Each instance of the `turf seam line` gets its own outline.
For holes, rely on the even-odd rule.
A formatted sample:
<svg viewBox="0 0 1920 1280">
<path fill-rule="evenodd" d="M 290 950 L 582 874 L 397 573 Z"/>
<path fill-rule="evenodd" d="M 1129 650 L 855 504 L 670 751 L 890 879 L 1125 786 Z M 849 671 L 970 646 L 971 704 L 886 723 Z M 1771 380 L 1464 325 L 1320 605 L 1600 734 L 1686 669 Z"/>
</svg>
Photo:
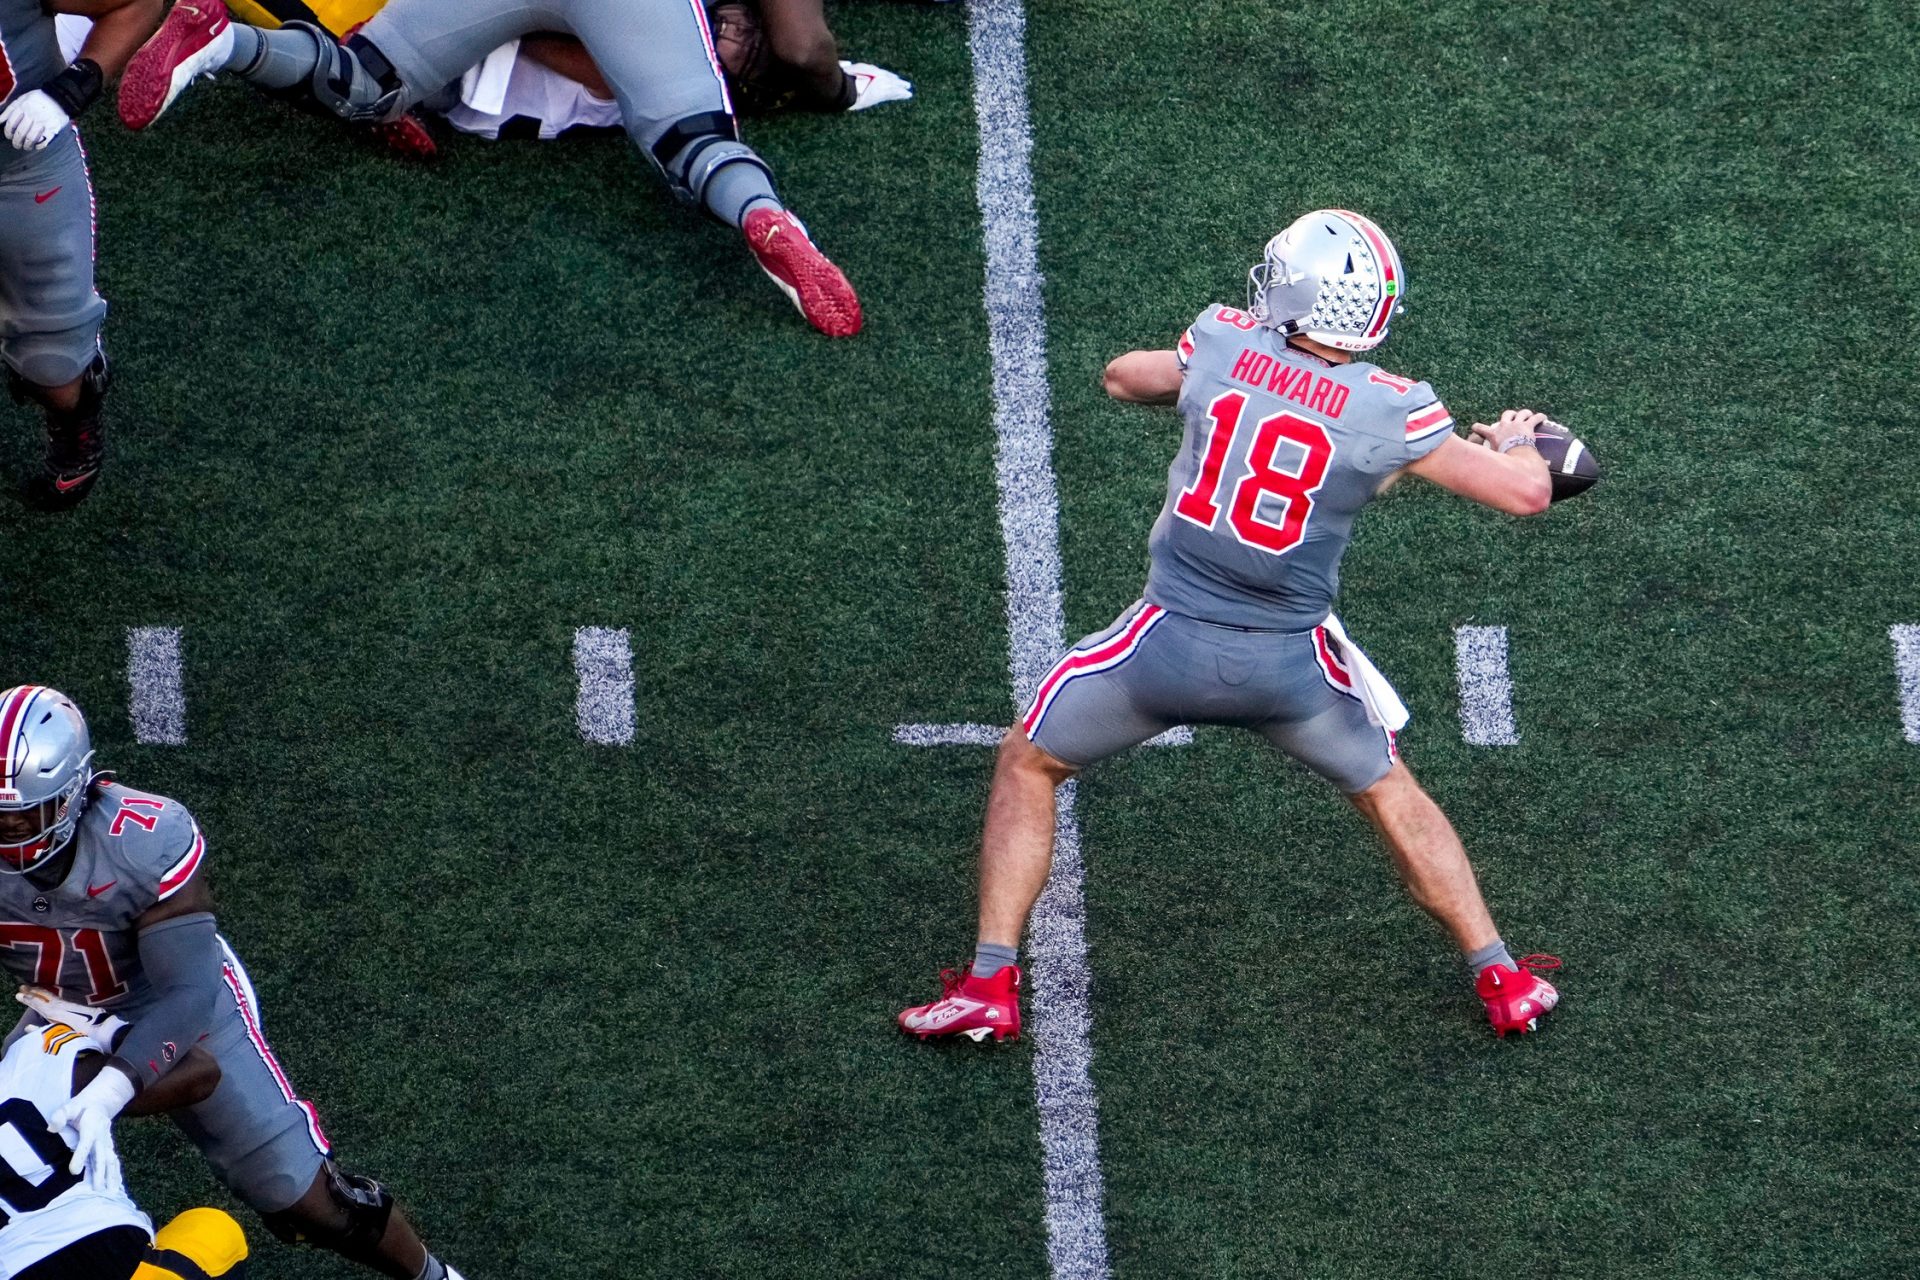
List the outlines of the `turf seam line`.
<svg viewBox="0 0 1920 1280">
<path fill-rule="evenodd" d="M 1008 730 L 1006 726 L 971 723 L 936 724 L 928 723 L 906 723 L 894 726 L 892 739 L 896 744 L 927 747 L 946 746 L 998 746 Z M 1152 747 L 1177 747 L 1191 745 L 1194 731 L 1188 726 L 1177 726 L 1141 744 Z"/>
<path fill-rule="evenodd" d="M 1508 664 L 1508 631 L 1504 626 L 1461 626 L 1455 630 L 1457 676 L 1460 695 L 1460 716 L 1464 741 L 1473 746 L 1512 746 L 1520 742 L 1512 706 L 1512 688 Z"/>
<path fill-rule="evenodd" d="M 628 745 L 635 734 L 635 683 L 629 630 L 582 626 L 575 631 L 572 656 L 578 679 L 576 721 L 583 740 L 600 745 Z"/>
<path fill-rule="evenodd" d="M 1890 629 L 1890 636 L 1894 651 L 1904 741 L 1920 746 L 1920 624 L 1895 624 Z"/>
<path fill-rule="evenodd" d="M 182 630 L 176 627 L 151 626 L 127 628 L 129 700 L 129 714 L 138 743 L 177 746 L 186 744 L 186 705 L 183 685 Z"/>
<path fill-rule="evenodd" d="M 1030 162 L 1033 142 L 1028 107 L 1023 0 L 975 0 L 967 6 L 975 108 L 980 136 L 977 185 L 986 254 L 984 293 L 992 359 L 997 483 L 1008 579 L 1009 665 L 1017 710 L 1032 697 L 1064 646 L 1064 616 L 1042 286 L 1037 253 L 1038 228 Z M 1090 981 L 1085 934 L 1084 870 L 1075 808 L 1076 784 L 1059 788 L 1053 871 L 1030 919 L 1028 946 L 1034 1074 L 1042 1151 L 1048 1259 L 1054 1280 L 1103 1280 L 1109 1273 L 1098 1143 L 1098 1104 L 1091 1076 Z"/>
</svg>

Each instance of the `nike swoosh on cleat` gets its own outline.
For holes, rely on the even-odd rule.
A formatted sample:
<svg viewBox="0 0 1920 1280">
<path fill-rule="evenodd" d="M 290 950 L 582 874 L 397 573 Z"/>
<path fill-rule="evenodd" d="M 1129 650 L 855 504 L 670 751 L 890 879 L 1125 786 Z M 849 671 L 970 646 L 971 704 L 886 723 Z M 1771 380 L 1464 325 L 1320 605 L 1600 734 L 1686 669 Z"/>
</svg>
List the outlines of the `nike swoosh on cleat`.
<svg viewBox="0 0 1920 1280">
<path fill-rule="evenodd" d="M 62 187 L 57 187 L 44 193 L 35 193 L 34 200 L 36 204 L 43 204 L 50 200 L 62 190 Z"/>
<path fill-rule="evenodd" d="M 89 472 L 70 480 L 54 479 L 53 484 L 55 489 L 60 492 L 68 492 L 92 479 L 96 472 Z"/>
<path fill-rule="evenodd" d="M 94 898 L 114 887 L 117 883 L 117 879 L 98 886 L 89 885 L 87 891 L 89 898 Z"/>
</svg>

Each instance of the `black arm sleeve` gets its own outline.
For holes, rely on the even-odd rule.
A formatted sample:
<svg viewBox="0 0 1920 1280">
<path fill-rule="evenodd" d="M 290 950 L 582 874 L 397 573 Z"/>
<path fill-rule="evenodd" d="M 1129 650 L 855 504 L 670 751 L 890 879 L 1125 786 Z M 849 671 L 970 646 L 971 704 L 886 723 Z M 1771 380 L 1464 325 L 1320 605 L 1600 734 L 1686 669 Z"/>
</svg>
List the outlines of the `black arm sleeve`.
<svg viewBox="0 0 1920 1280">
<path fill-rule="evenodd" d="M 221 988 L 221 957 L 215 915 L 203 911 L 170 919 L 141 931 L 137 940 L 143 969 L 153 987 L 154 1000 L 128 1030 L 114 1056 L 143 1088 L 163 1076 L 210 1031 Z"/>
</svg>

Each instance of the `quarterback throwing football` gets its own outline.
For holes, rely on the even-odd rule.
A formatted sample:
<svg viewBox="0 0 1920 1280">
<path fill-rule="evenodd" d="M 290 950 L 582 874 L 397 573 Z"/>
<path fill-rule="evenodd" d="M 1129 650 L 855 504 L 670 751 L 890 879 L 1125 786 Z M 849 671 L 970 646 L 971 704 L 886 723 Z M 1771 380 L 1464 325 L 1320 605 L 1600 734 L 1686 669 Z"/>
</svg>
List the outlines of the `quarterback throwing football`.
<svg viewBox="0 0 1920 1280">
<path fill-rule="evenodd" d="M 1299 219 L 1272 240 L 1252 273 L 1248 310 L 1209 306 L 1170 351 L 1132 351 L 1107 366 L 1106 389 L 1119 400 L 1179 406 L 1186 438 L 1170 469 L 1168 497 L 1150 540 L 1151 568 L 1143 598 L 1059 660 L 1000 749 L 982 840 L 978 947 L 965 972 L 948 972 L 942 997 L 899 1014 L 901 1028 L 919 1036 L 1015 1037 L 1020 1029 L 1018 942 L 1049 871 L 1055 824 L 1055 789 L 1081 769 L 1184 723 L 1250 728 L 1339 788 L 1379 831 L 1414 899 L 1449 931 L 1465 955 L 1495 1031 L 1529 1031 L 1559 1000 L 1555 988 L 1509 954 L 1484 903 L 1462 844 L 1444 815 L 1398 758 L 1394 735 L 1408 717 L 1397 696 L 1332 615 L 1340 561 L 1361 508 L 1403 470 L 1510 515 L 1537 515 L 1551 501 L 1550 469 L 1531 443 L 1543 415 L 1509 409 L 1493 426 L 1473 426 L 1479 448 L 1454 433 L 1452 416 L 1430 386 L 1353 358 L 1381 344 L 1406 288 L 1399 253 L 1372 220 L 1344 210 L 1320 210 Z"/>
</svg>

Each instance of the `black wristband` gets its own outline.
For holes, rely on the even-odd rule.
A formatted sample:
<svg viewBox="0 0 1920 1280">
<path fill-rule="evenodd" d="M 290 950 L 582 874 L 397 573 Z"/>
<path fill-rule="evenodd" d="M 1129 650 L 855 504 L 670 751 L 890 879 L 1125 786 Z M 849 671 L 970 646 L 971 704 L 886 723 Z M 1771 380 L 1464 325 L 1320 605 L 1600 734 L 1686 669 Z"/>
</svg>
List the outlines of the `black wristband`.
<svg viewBox="0 0 1920 1280">
<path fill-rule="evenodd" d="M 77 119 L 101 97 L 104 87 L 104 76 L 100 66 L 90 59 L 80 58 L 42 86 L 41 90 L 72 119 Z"/>
</svg>

